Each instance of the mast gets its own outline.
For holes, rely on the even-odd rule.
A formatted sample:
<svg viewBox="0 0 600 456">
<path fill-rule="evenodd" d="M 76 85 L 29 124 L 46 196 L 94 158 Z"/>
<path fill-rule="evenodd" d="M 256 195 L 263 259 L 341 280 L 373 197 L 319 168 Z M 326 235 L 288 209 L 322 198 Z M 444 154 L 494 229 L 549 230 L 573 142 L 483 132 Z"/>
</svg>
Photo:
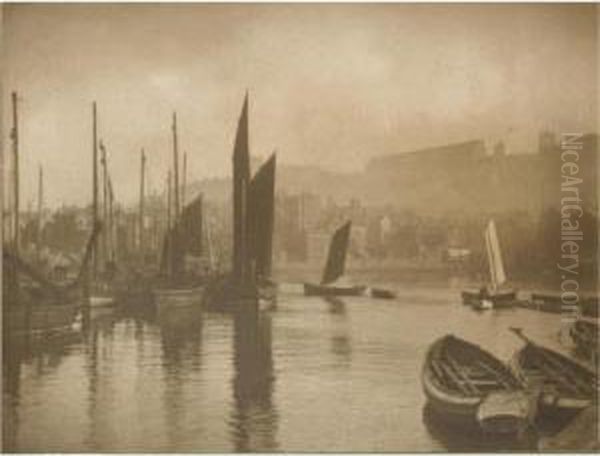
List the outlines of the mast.
<svg viewBox="0 0 600 456">
<path fill-rule="evenodd" d="M 93 230 L 96 225 L 98 220 L 98 169 L 97 171 L 98 153 L 97 128 L 97 111 L 96 102 L 94 101 L 92 106 L 93 116 L 93 165 L 92 170 L 93 176 L 93 193 L 92 216 L 92 224 Z M 97 235 L 94 239 L 92 253 L 93 251 L 93 263 L 92 278 L 96 278 L 98 267 L 98 246 Z"/>
<path fill-rule="evenodd" d="M 170 231 L 171 227 L 171 204 L 172 200 L 171 191 L 171 187 L 172 175 L 171 170 L 168 171 L 167 184 L 167 231 Z"/>
<path fill-rule="evenodd" d="M 235 141 L 233 157 L 233 276 L 234 282 L 238 285 L 246 283 L 249 275 L 248 254 L 248 229 L 247 212 L 248 188 L 250 177 L 248 129 L 248 94 L 246 93 L 241 113 L 239 118 Z"/>
<path fill-rule="evenodd" d="M 143 147 L 141 150 L 141 167 L 140 190 L 139 213 L 139 245 L 140 259 L 144 259 L 144 202 L 145 180 L 145 172 L 146 158 L 145 153 Z"/>
<path fill-rule="evenodd" d="M 41 165 L 39 166 L 38 183 L 38 198 L 37 217 L 36 248 L 36 254 L 38 265 L 41 260 L 41 250 L 42 228 L 42 220 L 43 198 L 43 170 Z"/>
<path fill-rule="evenodd" d="M 181 199 L 181 203 L 182 207 L 185 207 L 185 203 L 186 197 L 185 199 L 186 191 L 186 184 L 187 178 L 186 180 L 187 172 L 187 152 L 184 151 L 183 158 L 183 181 Z"/>
<path fill-rule="evenodd" d="M 18 108 L 17 93 L 12 91 L 12 105 L 13 127 L 12 131 L 13 153 L 13 184 L 14 188 L 13 193 L 13 204 L 14 230 L 13 247 L 15 256 L 18 258 L 19 254 L 19 194 L 19 147 L 18 120 Z"/>
<path fill-rule="evenodd" d="M 103 223 L 106 224 L 107 222 L 108 214 L 107 195 L 108 191 L 107 182 L 107 162 L 106 149 L 102 141 L 100 141 L 99 145 L 101 152 L 101 162 L 103 174 Z M 102 256 L 103 262 L 106 262 L 107 258 L 108 247 L 107 226 L 102 232 Z"/>
<path fill-rule="evenodd" d="M 109 175 L 108 180 L 108 193 L 109 197 L 108 206 L 108 244 L 109 248 L 108 253 L 108 258 L 112 261 L 114 261 L 114 256 L 115 252 L 114 245 L 114 216 L 113 209 L 114 197 L 111 177 Z"/>
<path fill-rule="evenodd" d="M 180 211 L 179 190 L 179 176 L 178 157 L 177 122 L 177 117 L 175 111 L 173 114 L 173 121 L 172 125 L 173 135 L 173 142 L 174 174 L 174 201 L 175 219 L 177 219 L 179 215 Z"/>
</svg>

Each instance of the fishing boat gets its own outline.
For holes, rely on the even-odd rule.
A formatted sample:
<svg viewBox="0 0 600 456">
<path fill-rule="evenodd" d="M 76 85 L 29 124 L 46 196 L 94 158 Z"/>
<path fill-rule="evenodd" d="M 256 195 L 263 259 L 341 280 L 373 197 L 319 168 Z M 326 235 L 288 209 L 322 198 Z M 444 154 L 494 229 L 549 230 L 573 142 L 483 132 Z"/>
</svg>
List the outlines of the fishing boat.
<svg viewBox="0 0 600 456">
<path fill-rule="evenodd" d="M 511 328 L 511 331 L 525 342 L 525 346 L 515 354 L 511 364 L 516 376 L 537 394 L 538 398 L 539 416 L 553 418 L 572 415 L 591 405 L 597 396 L 597 374 L 592 370 L 562 354 L 533 342 L 532 340 L 525 336 L 520 328 Z"/>
<path fill-rule="evenodd" d="M 464 304 L 469 305 L 478 310 L 505 308 L 514 306 L 516 301 L 516 290 L 509 288 L 502 288 L 506 281 L 506 277 L 496 228 L 494 220 L 490 220 L 484 233 L 485 244 L 490 274 L 490 283 L 477 289 L 464 290 L 461 294 L 462 298 Z"/>
<path fill-rule="evenodd" d="M 202 194 L 186 206 L 173 226 L 164 237 L 160 268 L 161 276 L 157 281 L 157 286 L 153 290 L 153 296 L 157 306 L 171 306 L 175 307 L 195 305 L 200 305 L 203 301 L 204 290 L 209 272 L 200 260 L 202 256 Z"/>
<path fill-rule="evenodd" d="M 584 317 L 580 317 L 573 325 L 570 329 L 569 333 L 576 347 L 575 352 L 587 361 L 591 361 L 592 365 L 597 367 L 598 363 L 598 337 L 600 330 L 598 320 Z"/>
<path fill-rule="evenodd" d="M 477 425 L 486 432 L 506 434 L 519 432 L 526 426 L 531 414 L 531 404 L 521 384 L 505 364 L 478 346 L 452 335 L 447 335 L 435 341 L 428 350 L 422 372 L 422 384 L 430 406 L 441 416 L 445 416 L 455 424 Z"/>
<path fill-rule="evenodd" d="M 346 277 L 343 277 L 344 273 L 351 228 L 351 222 L 349 221 L 335 231 L 330 243 L 327 260 L 320 284 L 304 283 L 304 293 L 308 296 L 359 296 L 364 294 L 367 286 L 351 284 Z"/>
</svg>

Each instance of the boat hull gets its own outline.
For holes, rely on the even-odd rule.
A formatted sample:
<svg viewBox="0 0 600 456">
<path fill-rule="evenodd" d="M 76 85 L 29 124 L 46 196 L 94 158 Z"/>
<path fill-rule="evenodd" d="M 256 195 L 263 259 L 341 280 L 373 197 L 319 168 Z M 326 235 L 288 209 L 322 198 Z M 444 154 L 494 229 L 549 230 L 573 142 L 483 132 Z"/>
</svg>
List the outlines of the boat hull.
<svg viewBox="0 0 600 456">
<path fill-rule="evenodd" d="M 7 308 L 3 312 L 4 317 L 3 327 L 6 332 L 11 335 L 40 334 L 67 331 L 71 329 L 80 306 L 72 303 L 67 304 L 45 304 Z"/>
<path fill-rule="evenodd" d="M 205 286 L 200 286 L 187 288 L 157 289 L 153 290 L 153 296 L 156 306 L 162 308 L 173 307 L 175 308 L 180 307 L 201 306 L 203 302 Z"/>
<path fill-rule="evenodd" d="M 323 285 L 304 283 L 304 294 L 307 296 L 360 296 L 364 294 L 366 290 L 366 286 L 345 286 Z"/>
<path fill-rule="evenodd" d="M 446 336 L 435 341 L 428 351 L 421 375 L 422 386 L 429 405 L 434 412 L 439 416 L 446 419 L 454 425 L 473 427 L 490 433 L 505 434 L 517 433 L 526 426 L 528 415 L 527 407 L 523 405 L 524 394 L 517 381 L 503 364 L 491 355 L 472 344 L 452 336 Z M 504 380 L 510 382 L 511 387 L 506 390 L 499 383 L 491 389 L 475 394 L 467 395 L 443 385 L 440 381 L 440 370 L 439 365 L 444 362 L 446 348 L 450 343 L 458 345 L 458 349 L 469 353 L 470 358 L 475 362 L 482 362 L 489 366 L 494 365 L 502 373 Z M 481 413 L 481 408 L 485 401 L 494 394 L 503 394 L 519 398 L 521 406 L 501 409 L 496 408 L 485 410 Z"/>
<path fill-rule="evenodd" d="M 500 309 L 501 308 L 510 308 L 516 306 L 516 290 L 510 289 L 505 290 L 501 290 L 494 292 L 482 293 L 481 290 L 466 290 L 461 293 L 462 300 L 465 305 L 469 305 L 476 309 L 481 310 L 488 308 Z"/>
<path fill-rule="evenodd" d="M 511 362 L 511 367 L 517 377 L 526 385 L 537 393 L 538 399 L 538 419 L 551 419 L 571 416 L 592 404 L 597 394 L 595 389 L 597 382 L 597 375 L 592 371 L 559 353 L 549 349 L 529 343 L 515 354 Z M 568 372 L 569 379 L 561 385 L 555 372 L 563 373 Z M 572 389 L 577 382 L 577 393 Z"/>
</svg>

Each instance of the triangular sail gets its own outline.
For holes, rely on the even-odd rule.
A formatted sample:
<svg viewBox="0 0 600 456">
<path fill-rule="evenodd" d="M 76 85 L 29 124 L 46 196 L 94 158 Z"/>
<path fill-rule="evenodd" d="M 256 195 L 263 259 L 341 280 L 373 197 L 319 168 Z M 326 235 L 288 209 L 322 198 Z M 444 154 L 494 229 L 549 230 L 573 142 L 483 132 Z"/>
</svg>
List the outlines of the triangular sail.
<svg viewBox="0 0 600 456">
<path fill-rule="evenodd" d="M 490 275 L 493 288 L 496 288 L 506 282 L 506 277 L 496 228 L 494 220 L 490 220 L 485 231 L 485 237 L 486 247 L 490 271 Z"/>
<path fill-rule="evenodd" d="M 251 260 L 254 266 L 254 273 L 256 278 L 270 278 L 272 266 L 272 243 L 274 226 L 275 198 L 275 180 L 276 158 L 274 153 L 267 162 L 262 165 L 250 182 L 248 199 L 249 235 L 248 235 Z"/>
<path fill-rule="evenodd" d="M 234 279 L 238 284 L 246 281 L 249 274 L 248 235 L 248 216 L 247 212 L 248 200 L 248 188 L 250 177 L 250 166 L 248 132 L 248 95 L 246 95 L 239 120 L 236 135 L 233 156 L 233 275 Z"/>
<path fill-rule="evenodd" d="M 328 256 L 326 265 L 321 283 L 324 284 L 330 283 L 336 280 L 344 274 L 345 268 L 345 264 L 349 242 L 351 226 L 351 222 L 348 222 L 336 231 L 332 238 L 329 248 Z"/>
</svg>

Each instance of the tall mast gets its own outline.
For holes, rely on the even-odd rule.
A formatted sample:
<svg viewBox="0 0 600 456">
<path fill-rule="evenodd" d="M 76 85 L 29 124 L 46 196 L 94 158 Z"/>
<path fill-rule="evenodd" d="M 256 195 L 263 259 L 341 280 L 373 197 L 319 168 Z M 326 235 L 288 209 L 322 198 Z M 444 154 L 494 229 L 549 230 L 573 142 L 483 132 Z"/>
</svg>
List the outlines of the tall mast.
<svg viewBox="0 0 600 456">
<path fill-rule="evenodd" d="M 172 252 L 173 248 L 172 243 L 173 237 L 171 231 L 171 221 L 172 183 L 172 174 L 170 169 L 168 173 L 167 186 L 167 232 L 166 236 L 168 249 L 166 258 L 167 272 L 168 276 L 171 277 L 172 269 Z"/>
<path fill-rule="evenodd" d="M 167 230 L 170 231 L 171 227 L 171 207 L 172 195 L 171 197 L 172 175 L 171 170 L 168 171 L 167 184 Z"/>
<path fill-rule="evenodd" d="M 183 158 L 183 181 L 181 199 L 181 203 L 182 207 L 185 207 L 185 202 L 187 174 L 187 152 L 184 151 Z"/>
<path fill-rule="evenodd" d="M 115 205 L 114 191 L 113 190 L 112 180 L 109 176 L 109 184 L 110 204 L 109 208 L 110 226 L 110 244 L 111 260 L 115 261 L 116 250 L 115 248 L 116 236 L 115 227 L 116 229 L 115 218 L 115 213 L 114 209 Z"/>
<path fill-rule="evenodd" d="M 39 166 L 38 183 L 38 190 L 37 225 L 37 229 L 36 250 L 37 262 L 39 263 L 41 259 L 41 249 L 42 227 L 42 220 L 43 198 L 43 170 L 41 165 Z"/>
<path fill-rule="evenodd" d="M 139 245 L 140 259 L 142 259 L 144 252 L 144 202 L 145 180 L 145 169 L 146 159 L 144 150 L 142 147 L 141 152 L 141 167 L 140 190 L 139 213 Z"/>
<path fill-rule="evenodd" d="M 12 92 L 12 103 L 13 125 L 12 133 L 13 149 L 13 183 L 14 187 L 13 192 L 14 201 L 13 202 L 14 232 L 13 247 L 15 256 L 18 257 L 19 253 L 19 174 L 19 153 L 18 148 L 19 144 L 18 125 L 18 117 L 17 94 L 16 92 Z"/>
<path fill-rule="evenodd" d="M 108 194 L 107 177 L 107 161 L 106 150 L 105 146 L 101 140 L 99 145 L 101 152 L 101 162 L 103 170 L 103 224 L 107 224 L 108 215 L 107 192 Z M 102 249 L 103 251 L 102 256 L 104 263 L 108 258 L 108 244 L 107 227 L 106 225 L 102 231 Z"/>
<path fill-rule="evenodd" d="M 172 125 L 173 135 L 174 173 L 174 203 L 175 219 L 178 219 L 180 211 L 179 190 L 179 177 L 178 154 L 178 149 L 177 126 L 177 120 L 176 111 L 173 114 L 173 121 Z"/>
<path fill-rule="evenodd" d="M 98 169 L 97 171 L 98 153 L 97 128 L 97 110 L 96 103 L 94 100 L 92 109 L 93 113 L 93 165 L 92 169 L 93 175 L 93 194 L 92 217 L 92 229 L 95 229 L 95 226 L 98 220 Z M 98 245 L 97 236 L 94 237 L 93 252 L 93 264 L 92 277 L 95 278 L 97 274 L 98 266 Z"/>
</svg>

